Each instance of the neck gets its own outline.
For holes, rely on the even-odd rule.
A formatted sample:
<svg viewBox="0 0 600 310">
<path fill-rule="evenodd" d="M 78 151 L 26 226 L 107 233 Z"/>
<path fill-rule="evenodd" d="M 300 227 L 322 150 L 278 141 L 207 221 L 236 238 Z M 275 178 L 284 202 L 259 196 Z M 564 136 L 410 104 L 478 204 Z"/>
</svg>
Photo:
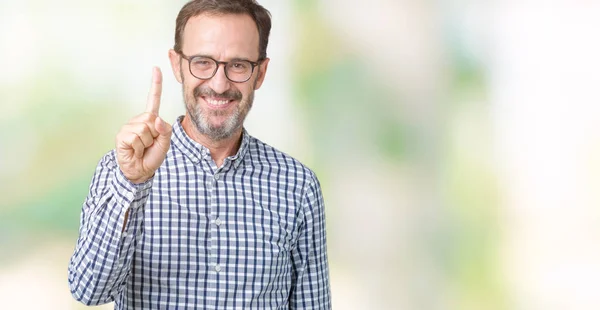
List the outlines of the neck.
<svg viewBox="0 0 600 310">
<path fill-rule="evenodd" d="M 221 166 L 226 158 L 236 154 L 241 144 L 242 128 L 241 128 L 228 138 L 216 141 L 198 132 L 198 131 L 187 115 L 183 119 L 181 124 L 187 135 L 193 140 L 208 148 L 210 152 L 211 156 L 217 167 Z"/>
</svg>

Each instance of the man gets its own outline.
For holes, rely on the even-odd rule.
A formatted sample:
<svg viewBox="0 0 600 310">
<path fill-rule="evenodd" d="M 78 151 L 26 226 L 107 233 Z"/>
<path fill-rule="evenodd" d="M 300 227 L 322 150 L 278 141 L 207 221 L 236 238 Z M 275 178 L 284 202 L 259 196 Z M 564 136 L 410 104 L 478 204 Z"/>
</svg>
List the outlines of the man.
<svg viewBox="0 0 600 310">
<path fill-rule="evenodd" d="M 313 172 L 296 160 L 249 135 L 243 128 L 243 122 L 252 105 L 254 92 L 262 85 L 269 61 L 266 52 L 271 24 L 269 12 L 253 0 L 193 0 L 183 7 L 176 20 L 175 47 L 168 52 L 173 72 L 182 87 L 187 112 L 171 126 L 159 117 L 162 77 L 159 68 L 154 68 L 151 88 L 145 112 L 131 119 L 116 136 L 116 149 L 105 155 L 98 165 L 82 210 L 80 233 L 69 267 L 69 286 L 74 297 L 88 306 L 115 301 L 115 309 L 331 309 L 323 202 L 320 186 Z"/>
</svg>

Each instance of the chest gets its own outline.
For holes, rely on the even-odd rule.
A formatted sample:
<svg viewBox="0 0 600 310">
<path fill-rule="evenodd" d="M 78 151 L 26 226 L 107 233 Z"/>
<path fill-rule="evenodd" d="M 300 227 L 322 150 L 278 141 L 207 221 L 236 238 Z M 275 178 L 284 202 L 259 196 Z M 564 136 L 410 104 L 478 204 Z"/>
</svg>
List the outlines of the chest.
<svg viewBox="0 0 600 310">
<path fill-rule="evenodd" d="M 291 250 L 297 237 L 299 210 L 301 202 L 295 184 L 276 171 L 266 169 L 217 171 L 213 173 L 197 167 L 186 167 L 185 171 L 177 167 L 157 172 L 151 193 L 145 205 L 143 231 L 139 248 L 148 263 L 164 261 L 178 268 L 185 267 L 188 271 L 190 266 L 202 266 L 202 270 L 219 269 L 229 266 L 238 266 L 243 262 L 250 267 L 255 266 L 275 266 L 289 259 Z"/>
</svg>

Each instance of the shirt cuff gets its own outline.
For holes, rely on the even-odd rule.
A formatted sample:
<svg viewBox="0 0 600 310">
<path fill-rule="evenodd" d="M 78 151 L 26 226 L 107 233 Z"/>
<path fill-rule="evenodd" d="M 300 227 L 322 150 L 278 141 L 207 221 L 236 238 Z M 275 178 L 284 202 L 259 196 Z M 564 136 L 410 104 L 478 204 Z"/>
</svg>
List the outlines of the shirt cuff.
<svg viewBox="0 0 600 310">
<path fill-rule="evenodd" d="M 139 184 L 135 184 L 130 181 L 122 172 L 120 168 L 116 169 L 113 177 L 112 182 L 111 190 L 113 191 L 113 195 L 116 199 L 119 205 L 126 207 L 131 206 L 133 202 L 143 200 L 149 196 L 153 181 L 154 177 L 152 177 L 144 182 Z"/>
</svg>

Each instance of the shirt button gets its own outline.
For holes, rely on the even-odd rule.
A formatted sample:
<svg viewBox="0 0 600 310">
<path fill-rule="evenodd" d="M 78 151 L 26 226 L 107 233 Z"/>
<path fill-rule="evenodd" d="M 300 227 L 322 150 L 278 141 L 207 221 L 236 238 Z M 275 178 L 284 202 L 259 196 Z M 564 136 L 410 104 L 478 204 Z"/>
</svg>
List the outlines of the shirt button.
<svg viewBox="0 0 600 310">
<path fill-rule="evenodd" d="M 214 177 L 215 180 L 219 180 L 220 176 L 219 174 L 215 174 Z"/>
<path fill-rule="evenodd" d="M 221 266 L 217 264 L 214 268 L 216 272 L 220 272 L 221 270 Z"/>
<path fill-rule="evenodd" d="M 222 224 L 222 220 L 220 218 L 216 218 L 214 222 L 216 226 L 220 226 Z"/>
</svg>

